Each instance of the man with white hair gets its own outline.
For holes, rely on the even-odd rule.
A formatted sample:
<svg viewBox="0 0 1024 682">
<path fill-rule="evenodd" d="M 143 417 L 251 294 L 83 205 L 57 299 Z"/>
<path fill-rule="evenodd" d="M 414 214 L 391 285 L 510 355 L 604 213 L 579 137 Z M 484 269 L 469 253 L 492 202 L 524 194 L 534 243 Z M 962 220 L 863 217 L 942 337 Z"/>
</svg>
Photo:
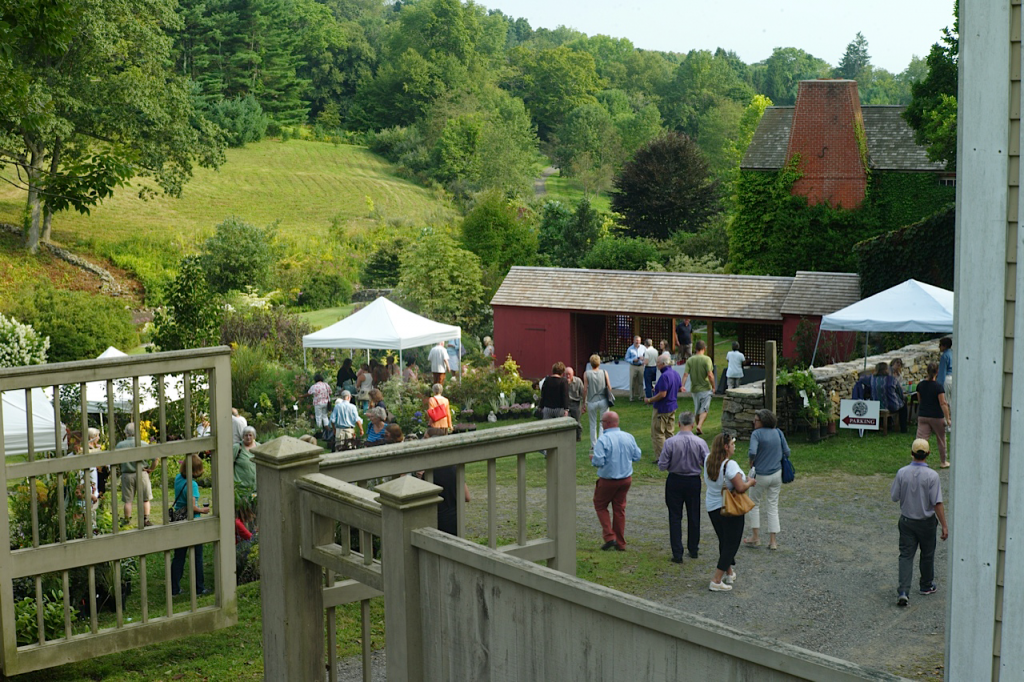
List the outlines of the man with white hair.
<svg viewBox="0 0 1024 682">
<path fill-rule="evenodd" d="M 642 345 L 640 336 L 635 336 L 633 340 L 633 344 L 626 350 L 624 360 L 629 365 L 630 387 L 630 402 L 643 398 L 643 368 L 645 361 L 645 347 Z"/>
<path fill-rule="evenodd" d="M 677 398 L 682 385 L 680 376 L 671 366 L 671 357 L 667 352 L 657 357 L 657 367 L 661 374 L 655 387 L 655 392 L 653 396 L 644 399 L 645 403 L 652 404 L 654 408 L 651 428 L 653 451 L 656 455 L 660 455 L 666 439 L 675 434 L 675 414 L 677 407 Z"/>
<path fill-rule="evenodd" d="M 340 397 L 335 401 L 335 405 L 330 417 L 331 423 L 334 427 L 336 445 L 355 438 L 357 426 L 361 436 L 363 432 L 363 422 L 355 405 L 351 404 L 351 391 L 343 390 Z"/>
</svg>

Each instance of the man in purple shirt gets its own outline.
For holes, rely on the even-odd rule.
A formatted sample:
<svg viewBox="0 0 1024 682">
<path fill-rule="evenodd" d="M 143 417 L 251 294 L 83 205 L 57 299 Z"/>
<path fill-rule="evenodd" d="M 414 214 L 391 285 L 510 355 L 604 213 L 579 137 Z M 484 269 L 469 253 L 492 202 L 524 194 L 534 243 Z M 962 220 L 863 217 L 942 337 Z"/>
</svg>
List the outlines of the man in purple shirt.
<svg viewBox="0 0 1024 682">
<path fill-rule="evenodd" d="M 675 412 L 677 408 L 677 398 L 682 384 L 680 375 L 671 367 L 671 356 L 666 353 L 659 356 L 657 360 L 657 367 L 661 374 L 654 389 L 655 393 L 649 398 L 645 398 L 643 402 L 654 405 L 651 430 L 653 449 L 653 453 L 660 453 L 667 438 L 675 434 Z"/>
<path fill-rule="evenodd" d="M 672 555 L 671 562 L 682 563 L 681 523 L 684 504 L 687 516 L 687 548 L 691 558 L 697 558 L 700 538 L 700 504 L 701 474 L 709 449 L 705 441 L 693 433 L 694 417 L 693 412 L 684 412 L 679 415 L 679 434 L 667 439 L 658 459 L 659 470 L 668 471 L 665 488 L 665 501 L 668 509 L 670 540 Z"/>
</svg>

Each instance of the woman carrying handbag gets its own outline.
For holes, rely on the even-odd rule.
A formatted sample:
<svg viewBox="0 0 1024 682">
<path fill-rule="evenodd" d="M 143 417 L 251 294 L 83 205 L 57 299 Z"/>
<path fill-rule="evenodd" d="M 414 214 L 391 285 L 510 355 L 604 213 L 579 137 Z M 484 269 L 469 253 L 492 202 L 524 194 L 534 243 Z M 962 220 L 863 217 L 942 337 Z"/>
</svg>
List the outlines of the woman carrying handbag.
<svg viewBox="0 0 1024 682">
<path fill-rule="evenodd" d="M 736 577 L 735 558 L 744 531 L 744 515 L 728 516 L 723 513 L 725 495 L 733 492 L 743 493 L 756 484 L 755 480 L 748 481 L 737 463 L 732 459 L 735 449 L 735 437 L 730 434 L 720 433 L 715 438 L 705 463 L 704 480 L 706 487 L 705 507 L 719 540 L 719 559 L 709 587 L 710 591 L 730 591 Z"/>
</svg>

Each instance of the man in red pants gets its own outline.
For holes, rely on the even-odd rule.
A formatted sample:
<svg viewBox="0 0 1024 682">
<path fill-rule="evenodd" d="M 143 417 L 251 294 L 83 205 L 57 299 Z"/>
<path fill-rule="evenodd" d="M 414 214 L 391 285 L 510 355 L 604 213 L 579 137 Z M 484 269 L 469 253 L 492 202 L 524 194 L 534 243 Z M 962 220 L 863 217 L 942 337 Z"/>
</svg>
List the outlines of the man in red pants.
<svg viewBox="0 0 1024 682">
<path fill-rule="evenodd" d="M 625 551 L 626 544 L 624 536 L 626 497 L 631 484 L 632 462 L 641 459 L 641 451 L 633 436 L 619 428 L 619 418 L 616 412 L 606 411 L 601 418 L 603 432 L 595 445 L 591 460 L 592 465 L 598 468 L 598 476 L 593 501 L 605 542 L 601 549 Z M 608 509 L 609 503 L 612 507 L 611 518 Z"/>
</svg>

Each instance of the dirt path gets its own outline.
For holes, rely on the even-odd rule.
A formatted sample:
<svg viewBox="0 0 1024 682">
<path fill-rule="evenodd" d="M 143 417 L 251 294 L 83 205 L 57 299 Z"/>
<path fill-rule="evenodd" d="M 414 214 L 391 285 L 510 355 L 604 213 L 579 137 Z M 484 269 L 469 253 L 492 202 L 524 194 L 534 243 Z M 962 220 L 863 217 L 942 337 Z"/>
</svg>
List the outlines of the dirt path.
<svg viewBox="0 0 1024 682">
<path fill-rule="evenodd" d="M 558 172 L 557 168 L 552 166 L 548 166 L 541 171 L 541 176 L 534 181 L 534 192 L 536 197 L 544 196 L 547 192 L 546 187 L 546 179 Z"/>
<path fill-rule="evenodd" d="M 913 591 L 909 608 L 895 606 L 898 548 L 898 506 L 889 500 L 890 477 L 825 476 L 800 478 L 784 488 L 780 501 L 779 551 L 742 547 L 737 558 L 737 581 L 732 593 L 711 593 L 707 586 L 717 560 L 717 537 L 703 512 L 700 557 L 694 561 L 686 557 L 682 566 L 671 564 L 662 485 L 637 485 L 630 491 L 627 512 L 627 534 L 631 551 L 664 556 L 665 566 L 660 578 L 637 596 L 721 622 L 737 628 L 871 667 L 916 679 L 941 679 L 945 635 L 947 564 L 946 544 L 939 542 L 936 558 L 936 578 L 941 589 L 937 595 L 922 596 Z M 580 529 L 593 528 L 595 545 L 600 542 L 596 519 L 590 506 L 590 490 L 579 490 L 578 495 Z M 948 472 L 942 471 L 943 489 L 948 490 Z M 914 587 L 919 578 L 915 564 Z"/>
</svg>

